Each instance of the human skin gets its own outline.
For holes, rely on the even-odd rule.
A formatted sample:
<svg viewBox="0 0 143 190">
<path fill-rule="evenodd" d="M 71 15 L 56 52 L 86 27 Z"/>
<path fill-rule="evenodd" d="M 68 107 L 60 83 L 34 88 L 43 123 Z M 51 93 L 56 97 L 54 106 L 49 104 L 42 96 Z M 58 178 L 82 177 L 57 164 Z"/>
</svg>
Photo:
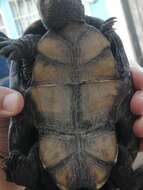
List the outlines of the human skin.
<svg viewBox="0 0 143 190">
<path fill-rule="evenodd" d="M 8 129 L 1 126 L 6 126 L 6 125 L 8 121 L 9 117 L 14 116 L 23 110 L 24 102 L 23 98 L 21 94 L 8 88 L 0 87 L 0 146 L 0 151 L 7 152 L 7 139 Z M 137 120 L 135 122 L 133 126 L 133 130 L 136 135 L 140 140 L 140 151 L 142 151 L 143 149 L 143 69 L 139 66 L 137 65 L 131 68 L 134 86 L 136 90 L 136 92 L 133 96 L 130 104 L 130 108 L 131 110 L 134 114 L 139 116 Z M 5 190 L 23 190 L 23 187 L 20 187 L 15 185 L 11 183 L 6 182 L 5 177 L 5 175 L 2 169 L 0 169 L 0 189 Z"/>
<path fill-rule="evenodd" d="M 130 103 L 130 109 L 135 115 L 139 116 L 137 120 L 135 122 L 133 126 L 133 130 L 136 135 L 136 136 L 140 138 L 140 146 L 139 150 L 142 151 L 143 151 L 143 70 L 139 65 L 135 65 L 137 66 L 131 67 L 131 69 L 133 80 L 134 86 L 136 90 L 136 92 L 132 98 L 131 102 Z"/>
<path fill-rule="evenodd" d="M 22 109 L 24 105 L 24 101 L 22 95 L 19 93 L 8 88 L 0 87 L 0 152 L 3 152 L 5 156 L 7 153 L 8 145 L 7 147 L 8 137 L 7 138 L 8 130 L 8 123 L 9 117 L 13 116 L 19 113 Z M 0 163 L 0 190 L 22 190 L 25 188 L 21 187 L 20 187 L 12 183 L 9 183 L 6 181 L 5 174 L 2 168 L 3 166 L 1 162 Z"/>
</svg>

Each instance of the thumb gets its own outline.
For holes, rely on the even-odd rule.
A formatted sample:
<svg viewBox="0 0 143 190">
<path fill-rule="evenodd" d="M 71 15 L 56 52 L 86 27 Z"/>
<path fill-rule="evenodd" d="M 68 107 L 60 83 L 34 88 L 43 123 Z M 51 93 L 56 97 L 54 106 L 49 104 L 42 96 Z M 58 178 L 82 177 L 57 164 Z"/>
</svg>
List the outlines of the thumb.
<svg viewBox="0 0 143 190">
<path fill-rule="evenodd" d="M 0 87 L 0 118 L 13 116 L 19 113 L 23 108 L 24 104 L 24 100 L 21 94 L 18 92 L 14 90 L 4 87 Z"/>
</svg>

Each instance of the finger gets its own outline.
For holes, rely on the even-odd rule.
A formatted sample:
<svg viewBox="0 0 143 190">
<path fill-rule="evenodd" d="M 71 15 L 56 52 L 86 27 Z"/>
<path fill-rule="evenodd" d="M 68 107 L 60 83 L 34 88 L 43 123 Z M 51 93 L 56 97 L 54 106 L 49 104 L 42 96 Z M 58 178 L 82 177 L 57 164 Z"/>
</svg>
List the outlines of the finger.
<svg viewBox="0 0 143 190">
<path fill-rule="evenodd" d="M 139 115 L 143 115 L 143 91 L 137 91 L 133 96 L 130 103 L 130 109 L 132 112 L 133 113 Z"/>
<path fill-rule="evenodd" d="M 134 122 L 133 126 L 133 130 L 136 136 L 140 138 L 143 138 L 143 116 L 139 118 Z"/>
<path fill-rule="evenodd" d="M 143 88 L 143 69 L 138 65 L 134 66 L 132 66 L 131 69 L 131 71 L 133 79 L 134 86 L 136 89 L 137 90 L 142 90 Z"/>
<path fill-rule="evenodd" d="M 4 87 L 0 87 L 0 118 L 13 116 L 17 114 L 22 110 L 24 105 L 24 101 L 22 95 L 18 92 L 8 88 Z"/>
<path fill-rule="evenodd" d="M 143 138 L 141 138 L 140 141 L 139 151 L 143 152 Z"/>
</svg>

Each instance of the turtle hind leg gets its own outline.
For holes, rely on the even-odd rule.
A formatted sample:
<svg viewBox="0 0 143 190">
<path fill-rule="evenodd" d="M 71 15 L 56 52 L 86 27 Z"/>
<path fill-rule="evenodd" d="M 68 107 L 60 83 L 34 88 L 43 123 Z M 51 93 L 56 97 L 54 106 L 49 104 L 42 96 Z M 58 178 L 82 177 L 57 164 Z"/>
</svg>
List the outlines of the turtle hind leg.
<svg viewBox="0 0 143 190">
<path fill-rule="evenodd" d="M 42 167 L 41 171 L 41 175 L 40 173 L 41 177 L 41 184 L 42 184 L 44 188 L 41 190 L 60 190 L 56 185 L 55 181 L 54 180 L 50 175 L 47 169 L 43 169 Z"/>
<path fill-rule="evenodd" d="M 103 186 L 101 190 L 117 190 L 117 189 L 109 179 L 106 184 Z"/>
<path fill-rule="evenodd" d="M 56 185 L 56 184 L 53 179 L 49 174 L 47 170 L 43 169 L 42 165 L 41 167 L 40 174 L 40 180 L 38 180 L 38 182 L 34 184 L 30 187 L 28 187 L 24 190 L 60 190 Z"/>
<path fill-rule="evenodd" d="M 131 180 L 132 182 L 130 186 L 129 187 L 130 190 L 143 190 L 143 166 L 135 170 L 134 171 L 133 179 Z M 137 188 L 132 188 L 135 186 Z"/>
<path fill-rule="evenodd" d="M 114 168 L 113 169 L 110 178 L 111 182 L 115 185 L 115 187 L 120 189 L 121 190 L 143 190 L 143 169 L 141 168 L 134 171 L 132 168 L 131 156 L 126 147 L 124 147 L 120 145 L 119 148 L 119 152 L 118 161 Z"/>
<path fill-rule="evenodd" d="M 133 171 L 131 167 L 131 164 L 130 155 L 127 149 L 126 148 L 126 147 L 119 145 L 119 151 L 117 164 L 113 167 L 111 174 L 110 179 L 115 186 L 115 187 L 120 189 L 123 190 L 130 190 L 127 188 L 129 183 L 130 183 L 132 178 L 133 178 Z"/>
<path fill-rule="evenodd" d="M 23 190 L 52 190 L 50 189 L 45 188 L 42 184 L 35 184 L 36 185 L 29 187 L 27 187 Z M 54 189 L 53 188 L 53 190 L 54 190 Z"/>
<path fill-rule="evenodd" d="M 37 159 L 38 155 L 37 154 L 37 145 L 35 145 L 31 150 L 28 155 L 29 156 L 26 156 L 22 154 L 18 151 L 14 151 L 10 152 L 10 155 L 5 164 L 6 165 L 5 170 L 5 171 L 7 175 L 7 179 L 8 181 L 16 183 L 16 184 L 28 187 L 31 187 L 39 181 L 39 172 L 40 174 L 39 167 L 39 163 Z"/>
</svg>

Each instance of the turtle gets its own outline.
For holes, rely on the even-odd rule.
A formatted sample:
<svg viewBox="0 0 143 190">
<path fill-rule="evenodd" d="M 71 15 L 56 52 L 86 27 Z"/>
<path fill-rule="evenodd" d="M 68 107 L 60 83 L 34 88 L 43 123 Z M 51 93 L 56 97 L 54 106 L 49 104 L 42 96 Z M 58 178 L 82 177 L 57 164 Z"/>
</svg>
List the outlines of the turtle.
<svg viewBox="0 0 143 190">
<path fill-rule="evenodd" d="M 81 0 L 38 0 L 38 6 L 41 19 L 28 28 L 20 39 L 12 40 L 4 37 L 5 40 L 0 43 L 1 54 L 8 56 L 11 61 L 10 78 L 10 87 L 21 92 L 25 100 L 25 105 L 23 111 L 16 116 L 11 118 L 9 136 L 9 156 L 6 160 L 4 169 L 7 176 L 7 180 L 26 187 L 29 190 L 46 190 L 50 189 L 59 190 L 73 190 L 82 189 L 95 190 L 99 189 L 104 190 L 113 190 L 117 189 L 126 190 L 137 190 L 141 189 L 143 180 L 142 169 L 135 171 L 131 168 L 138 150 L 138 139 L 135 137 L 131 127 L 136 117 L 129 111 L 129 103 L 134 91 L 128 60 L 121 41 L 113 28 L 115 18 L 111 18 L 106 21 L 102 21 L 96 18 L 85 16 L 84 9 Z"/>
</svg>

